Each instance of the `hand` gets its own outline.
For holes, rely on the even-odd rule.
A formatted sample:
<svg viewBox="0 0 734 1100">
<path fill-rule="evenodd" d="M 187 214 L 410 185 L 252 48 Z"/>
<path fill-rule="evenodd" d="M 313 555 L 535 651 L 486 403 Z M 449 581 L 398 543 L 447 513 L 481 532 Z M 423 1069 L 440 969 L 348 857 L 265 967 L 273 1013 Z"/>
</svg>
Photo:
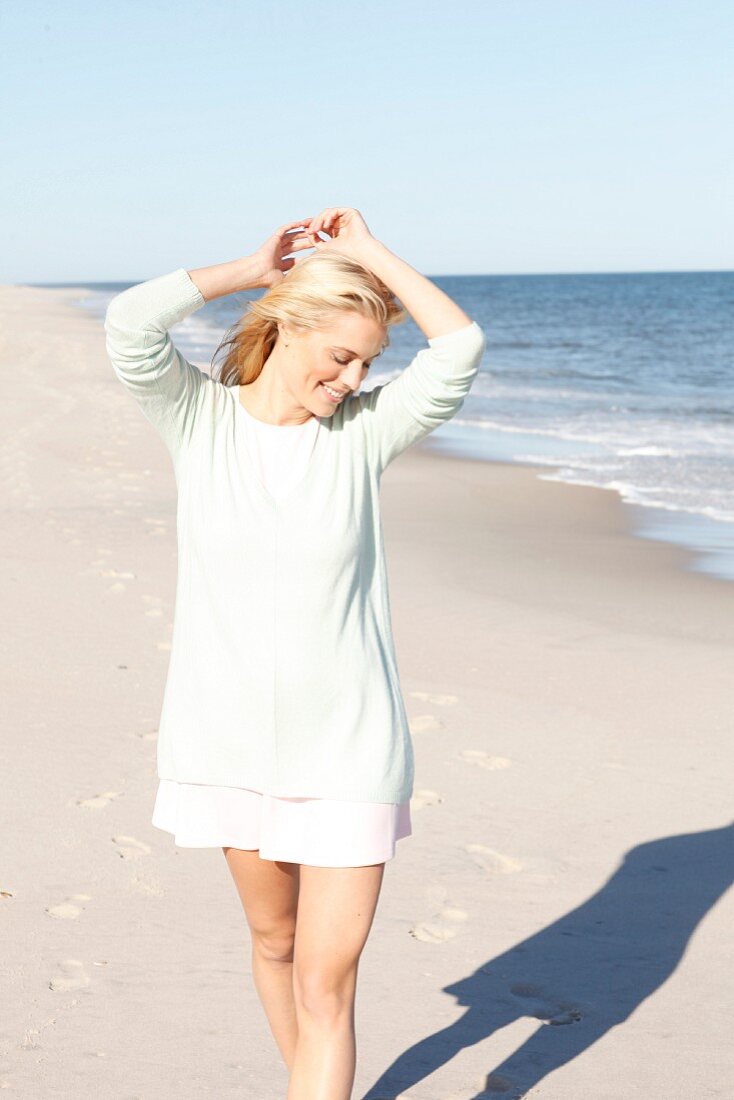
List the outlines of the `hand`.
<svg viewBox="0 0 734 1100">
<path fill-rule="evenodd" d="M 296 258 L 287 258 L 291 253 L 312 247 L 311 242 L 304 229 L 313 219 L 304 219 L 280 226 L 250 258 L 256 275 L 255 286 L 268 289 L 282 282 L 288 272 L 296 264 Z M 304 231 L 299 233 L 299 229 Z"/>
<path fill-rule="evenodd" d="M 318 251 L 326 250 L 338 252 L 358 260 L 360 251 L 367 243 L 375 240 L 358 210 L 351 208 L 326 208 L 321 214 L 309 220 L 305 228 L 306 234 L 314 248 Z M 318 236 L 319 231 L 328 232 L 330 239 L 323 242 Z"/>
</svg>

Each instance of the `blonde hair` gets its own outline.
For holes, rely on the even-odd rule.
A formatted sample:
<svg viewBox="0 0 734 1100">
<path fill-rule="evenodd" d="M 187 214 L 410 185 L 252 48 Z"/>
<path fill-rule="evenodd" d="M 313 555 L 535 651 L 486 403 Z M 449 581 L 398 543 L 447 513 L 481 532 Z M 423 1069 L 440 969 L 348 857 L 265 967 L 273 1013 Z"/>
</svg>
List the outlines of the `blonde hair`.
<svg viewBox="0 0 734 1100">
<path fill-rule="evenodd" d="M 248 302 L 241 318 L 227 331 L 232 334 L 223 339 L 214 353 L 212 364 L 221 351 L 225 353 L 219 379 L 224 385 L 247 385 L 258 377 L 277 340 L 279 324 L 283 323 L 297 331 L 314 330 L 332 321 L 339 312 L 355 311 L 389 328 L 406 320 L 409 314 L 399 306 L 389 287 L 367 268 L 355 260 L 337 252 L 317 251 L 294 265 L 277 286 L 271 288 L 259 299 Z"/>
</svg>

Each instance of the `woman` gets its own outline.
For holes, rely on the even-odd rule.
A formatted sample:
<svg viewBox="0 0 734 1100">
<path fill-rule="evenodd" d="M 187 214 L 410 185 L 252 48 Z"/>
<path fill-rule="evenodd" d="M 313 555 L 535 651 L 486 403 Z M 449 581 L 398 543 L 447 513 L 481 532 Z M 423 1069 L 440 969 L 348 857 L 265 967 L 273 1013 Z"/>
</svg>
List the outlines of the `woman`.
<svg viewBox="0 0 734 1100">
<path fill-rule="evenodd" d="M 411 834 L 409 803 L 413 788 L 413 753 L 395 655 L 379 507 L 380 476 L 392 459 L 458 412 L 477 372 L 485 343 L 483 331 L 447 295 L 371 235 L 358 210 L 328 207 L 319 216 L 281 226 L 253 256 L 190 271 L 183 268 L 127 289 L 112 300 L 106 314 L 107 350 L 116 373 L 161 435 L 172 457 L 178 492 L 178 582 L 170 663 L 158 736 L 158 794 L 152 822 L 185 846 L 222 846 L 251 932 L 253 977 L 274 1037 L 290 1073 L 288 1100 L 348 1100 L 355 1073 L 354 1005 L 358 962 L 373 920 L 386 863 L 394 854 L 396 840 Z M 219 380 L 197 369 L 173 345 L 167 330 L 210 300 L 253 288 L 265 288 L 235 329 Z M 359 394 L 371 364 L 388 342 L 390 327 L 406 317 L 398 297 L 429 342 L 396 379 Z"/>
</svg>

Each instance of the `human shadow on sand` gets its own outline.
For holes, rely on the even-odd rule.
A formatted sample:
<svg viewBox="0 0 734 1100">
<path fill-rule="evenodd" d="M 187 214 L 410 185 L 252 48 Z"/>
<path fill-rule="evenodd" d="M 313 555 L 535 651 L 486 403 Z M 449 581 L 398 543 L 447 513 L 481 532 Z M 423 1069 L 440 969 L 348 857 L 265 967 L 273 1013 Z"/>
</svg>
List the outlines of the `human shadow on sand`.
<svg viewBox="0 0 734 1100">
<path fill-rule="evenodd" d="M 458 981 L 441 988 L 468 1009 L 456 1022 L 425 1037 L 397 1057 L 364 1096 L 364 1100 L 391 1100 L 414 1087 L 465 1048 L 477 1044 L 523 1016 L 539 1019 L 542 1023 L 506 1060 L 487 1070 L 484 1084 L 474 1096 L 518 1100 L 550 1073 L 577 1057 L 614 1027 L 619 1025 L 672 975 L 698 923 L 734 881 L 734 822 L 721 828 L 663 838 L 633 847 L 603 887 L 578 907 Z"/>
</svg>

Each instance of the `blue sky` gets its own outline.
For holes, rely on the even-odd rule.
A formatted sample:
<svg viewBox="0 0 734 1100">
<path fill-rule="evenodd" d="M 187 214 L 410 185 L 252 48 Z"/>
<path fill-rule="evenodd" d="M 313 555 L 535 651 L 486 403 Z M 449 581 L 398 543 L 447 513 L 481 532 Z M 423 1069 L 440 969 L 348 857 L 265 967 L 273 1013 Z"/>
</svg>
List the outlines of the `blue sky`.
<svg viewBox="0 0 734 1100">
<path fill-rule="evenodd" d="M 3 105 L 0 189 L 0 282 L 139 280 L 182 266 L 191 268 L 229 260 L 254 250 L 280 224 L 336 204 L 358 207 L 374 235 L 425 274 L 468 274 L 731 269 L 734 238 L 734 87 L 731 72 L 734 6 L 724 2 L 553 0 L 337 3 L 135 0 L 120 3 L 23 0 L 0 11 L 0 93 Z"/>
</svg>

